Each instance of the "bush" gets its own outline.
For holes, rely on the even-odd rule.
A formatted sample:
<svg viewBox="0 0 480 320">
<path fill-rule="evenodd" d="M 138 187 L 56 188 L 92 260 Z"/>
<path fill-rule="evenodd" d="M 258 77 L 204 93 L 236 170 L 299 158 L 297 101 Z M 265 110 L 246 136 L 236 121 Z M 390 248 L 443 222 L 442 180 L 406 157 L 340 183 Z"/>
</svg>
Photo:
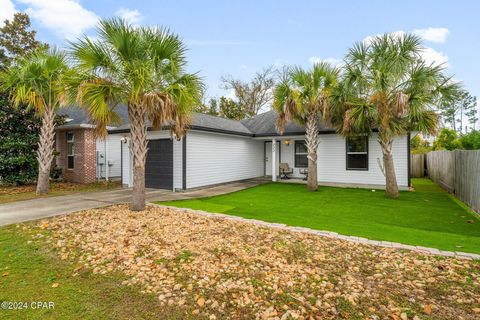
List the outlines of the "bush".
<svg viewBox="0 0 480 320">
<path fill-rule="evenodd" d="M 478 131 L 474 130 L 469 133 L 462 136 L 459 140 L 460 143 L 463 149 L 470 150 L 476 150 L 480 149 L 480 131 Z"/>
<path fill-rule="evenodd" d="M 427 153 L 432 150 L 432 148 L 429 144 L 429 142 L 422 139 L 419 135 L 415 135 L 410 141 L 411 151 L 412 154 L 420 154 Z"/>
<path fill-rule="evenodd" d="M 17 108 L 11 107 L 6 94 L 0 94 L 0 183 L 5 184 L 9 184 L 20 185 L 34 182 L 37 176 L 38 168 L 36 157 L 36 152 L 40 127 L 41 123 L 32 111 L 26 111 L 25 108 Z"/>
<path fill-rule="evenodd" d="M 456 131 L 447 128 L 443 128 L 437 138 L 434 142 L 433 145 L 433 149 L 436 150 L 451 150 L 460 149 L 461 147 Z"/>
</svg>

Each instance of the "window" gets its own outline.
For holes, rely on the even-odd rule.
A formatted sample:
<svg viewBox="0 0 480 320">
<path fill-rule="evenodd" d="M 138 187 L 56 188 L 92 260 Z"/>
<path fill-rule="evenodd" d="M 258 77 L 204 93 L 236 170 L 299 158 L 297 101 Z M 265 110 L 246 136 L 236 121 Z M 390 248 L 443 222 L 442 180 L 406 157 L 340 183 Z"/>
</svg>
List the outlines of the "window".
<svg viewBox="0 0 480 320">
<path fill-rule="evenodd" d="M 67 146 L 67 169 L 74 169 L 74 134 L 72 133 L 68 133 L 66 134 Z"/>
<path fill-rule="evenodd" d="M 300 168 L 304 168 L 308 167 L 308 157 L 307 159 L 308 153 L 307 148 L 305 142 L 306 141 L 295 141 L 295 167 Z"/>
<path fill-rule="evenodd" d="M 346 170 L 368 170 L 368 136 L 358 136 L 356 137 L 350 137 L 346 139 Z"/>
</svg>

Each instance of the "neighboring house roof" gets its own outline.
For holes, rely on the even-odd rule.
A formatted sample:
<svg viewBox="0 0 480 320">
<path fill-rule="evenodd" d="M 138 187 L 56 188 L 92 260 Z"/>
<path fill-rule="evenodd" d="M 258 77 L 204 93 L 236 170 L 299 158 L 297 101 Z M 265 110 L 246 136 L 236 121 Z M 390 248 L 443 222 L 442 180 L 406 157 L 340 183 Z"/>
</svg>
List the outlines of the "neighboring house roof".
<svg viewBox="0 0 480 320">
<path fill-rule="evenodd" d="M 275 125 L 278 117 L 278 113 L 274 111 L 269 111 L 244 120 L 238 121 L 211 115 L 199 113 L 193 113 L 191 127 L 191 129 L 215 132 L 235 134 L 249 136 L 273 136 L 278 135 Z M 69 128 L 77 126 L 93 126 L 84 109 L 75 106 L 59 109 L 58 114 L 66 117 L 69 121 L 59 128 Z M 117 107 L 116 111 L 122 120 L 122 125 L 110 128 L 109 129 L 110 132 L 128 132 L 130 127 L 128 120 L 128 115 L 126 106 L 122 105 Z M 304 127 L 299 125 L 294 122 L 289 122 L 285 127 L 284 135 L 297 135 L 304 134 L 305 130 Z M 334 129 L 326 126 L 319 120 L 319 131 L 327 133 L 336 131 Z"/>
</svg>

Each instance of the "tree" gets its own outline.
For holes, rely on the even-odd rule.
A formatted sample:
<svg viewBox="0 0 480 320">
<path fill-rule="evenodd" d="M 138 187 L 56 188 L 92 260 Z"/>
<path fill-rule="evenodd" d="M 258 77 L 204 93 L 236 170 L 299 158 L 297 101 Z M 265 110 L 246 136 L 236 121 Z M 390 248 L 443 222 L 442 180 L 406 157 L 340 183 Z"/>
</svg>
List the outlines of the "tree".
<svg viewBox="0 0 480 320">
<path fill-rule="evenodd" d="M 410 140 L 411 153 L 414 154 L 421 154 L 426 153 L 432 150 L 432 148 L 429 143 L 428 141 L 424 140 L 421 136 L 417 134 Z"/>
<path fill-rule="evenodd" d="M 225 118 L 236 120 L 241 120 L 246 118 L 247 116 L 245 112 L 245 110 L 240 104 L 229 98 L 224 97 L 222 96 L 219 101 L 219 111 L 218 115 Z"/>
<path fill-rule="evenodd" d="M 479 120 L 476 118 L 477 112 L 476 108 L 477 104 L 476 97 L 470 95 L 468 91 L 464 90 L 459 90 L 456 94 L 451 97 L 451 99 L 447 99 L 441 102 L 439 107 L 441 116 L 445 122 L 445 123 L 449 124 L 452 129 L 456 131 L 461 135 L 464 131 L 467 132 L 469 127 L 466 124 L 464 127 L 464 122 L 467 121 L 472 125 L 473 125 L 472 129 L 476 128 L 475 127 L 475 123 Z"/>
<path fill-rule="evenodd" d="M 248 117 L 245 109 L 237 102 L 229 98 L 223 96 L 219 99 L 211 98 L 208 105 L 206 104 L 200 104 L 194 108 L 194 111 L 215 116 L 218 116 L 230 119 L 238 120 L 242 120 Z"/>
<path fill-rule="evenodd" d="M 433 149 L 436 150 L 453 150 L 458 149 L 462 146 L 461 145 L 458 139 L 458 135 L 456 131 L 452 129 L 444 128 L 440 131 L 440 132 L 433 144 Z"/>
<path fill-rule="evenodd" d="M 455 99 L 451 101 L 443 101 L 440 105 L 439 107 L 440 111 L 440 115 L 444 122 L 450 126 L 454 131 L 457 131 L 456 122 L 457 124 L 457 115 L 459 111 L 459 105 L 456 101 L 456 99 Z"/>
<path fill-rule="evenodd" d="M 308 155 L 308 177 L 307 186 L 310 191 L 315 191 L 318 189 L 317 168 L 317 151 L 319 143 L 318 134 L 318 123 L 322 115 L 325 117 L 328 110 L 328 105 L 330 94 L 337 83 L 339 70 L 324 62 L 313 65 L 313 69 L 307 71 L 299 67 L 292 67 L 288 69 L 280 83 L 276 87 L 274 91 L 274 96 L 273 107 L 279 114 L 277 122 L 277 130 L 282 134 L 285 126 L 289 121 L 293 120 L 306 127 L 306 143 Z"/>
<path fill-rule="evenodd" d="M 36 158 L 36 153 L 41 124 L 40 120 L 35 114 L 35 110 L 26 110 L 24 105 L 17 107 L 13 106 L 9 100 L 9 93 L 4 91 L 0 93 L 0 179 L 1 183 L 15 184 L 24 184 L 32 182 L 38 174 L 38 166 Z M 45 46 L 35 39 L 35 31 L 29 30 L 30 24 L 28 15 L 21 13 L 16 13 L 12 21 L 5 21 L 4 26 L 0 28 L 0 70 L 3 70 L 13 63 L 14 59 L 30 53 L 34 50 L 41 46 Z"/>
<path fill-rule="evenodd" d="M 76 97 L 78 104 L 86 109 L 91 119 L 96 125 L 96 131 L 101 135 L 106 135 L 106 125 L 119 122 L 119 117 L 116 112 L 116 106 L 120 103 L 127 104 L 131 139 L 131 150 L 133 161 L 133 187 L 132 210 L 139 211 L 145 209 L 145 163 L 147 151 L 147 119 L 151 121 L 152 127 L 158 129 L 165 125 L 170 127 L 171 134 L 179 138 L 185 135 L 189 122 L 189 116 L 194 106 L 199 104 L 203 85 L 199 77 L 195 74 L 185 73 L 186 59 L 184 45 L 178 36 L 161 27 L 133 27 L 123 19 L 102 20 L 97 30 L 98 36 L 97 40 L 92 40 L 88 37 L 71 44 L 71 55 L 76 65 L 75 73 L 69 80 L 72 97 Z"/>
<path fill-rule="evenodd" d="M 251 117 L 257 114 L 271 102 L 273 98 L 273 90 L 276 84 L 275 77 L 276 71 L 273 66 L 269 66 L 261 71 L 256 73 L 252 80 L 248 82 L 233 78 L 232 76 L 225 76 L 220 79 L 223 83 L 222 88 L 228 90 L 233 90 L 240 106 L 245 109 L 244 111 L 245 117 Z"/>
<path fill-rule="evenodd" d="M 11 64 L 14 59 L 19 56 L 24 56 L 27 54 L 40 47 L 47 47 L 45 45 L 35 39 L 36 31 L 30 30 L 30 20 L 28 15 L 24 13 L 15 13 L 12 21 L 6 20 L 4 24 L 0 29 L 0 68 L 4 68 Z"/>
<path fill-rule="evenodd" d="M 57 109 L 66 103 L 66 88 L 63 81 L 68 68 L 65 56 L 62 52 L 55 50 L 50 50 L 42 48 L 24 57 L 18 58 L 5 71 L 0 77 L 1 84 L 0 89 L 8 91 L 15 106 L 26 104 L 28 109 L 33 109 L 38 116 L 42 119 L 37 153 L 38 167 L 38 177 L 36 193 L 40 195 L 48 193 L 50 171 L 54 155 L 55 131 L 55 122 Z"/>
<path fill-rule="evenodd" d="M 25 184 L 34 181 L 38 173 L 38 166 L 35 152 L 39 137 L 38 139 L 41 124 L 40 119 L 36 117 L 33 110 L 26 110 L 26 108 L 18 108 L 11 106 L 10 102 L 7 94 L 1 94 L 0 100 L 0 184 Z"/>
<path fill-rule="evenodd" d="M 196 106 L 195 106 L 193 111 L 197 112 L 211 115 L 216 116 L 218 115 L 218 111 L 217 100 L 213 98 L 212 97 L 209 101 L 209 104 L 203 103 L 199 104 Z"/>
<path fill-rule="evenodd" d="M 399 195 L 395 172 L 393 157 L 393 141 L 395 137 L 406 135 L 411 130 L 427 133 L 434 133 L 437 127 L 438 117 L 433 108 L 439 101 L 451 99 L 452 95 L 458 91 L 458 85 L 451 82 L 451 78 L 445 77 L 442 66 L 428 65 L 422 60 L 420 55 L 422 48 L 420 39 L 416 36 L 407 34 L 399 37 L 392 35 L 376 36 L 372 41 L 357 43 L 349 51 L 345 59 L 345 66 L 343 78 L 341 84 L 333 95 L 330 119 L 342 135 L 347 136 L 362 134 L 371 135 L 374 128 L 378 131 L 378 141 L 382 149 L 384 170 L 386 178 L 386 196 L 396 199 Z"/>
<path fill-rule="evenodd" d="M 477 100 L 475 96 L 472 96 L 468 93 L 464 101 L 464 107 L 465 115 L 467 119 L 471 126 L 470 129 L 474 131 L 476 130 L 476 124 L 479 119 L 477 116 L 478 112 L 477 107 Z"/>
</svg>

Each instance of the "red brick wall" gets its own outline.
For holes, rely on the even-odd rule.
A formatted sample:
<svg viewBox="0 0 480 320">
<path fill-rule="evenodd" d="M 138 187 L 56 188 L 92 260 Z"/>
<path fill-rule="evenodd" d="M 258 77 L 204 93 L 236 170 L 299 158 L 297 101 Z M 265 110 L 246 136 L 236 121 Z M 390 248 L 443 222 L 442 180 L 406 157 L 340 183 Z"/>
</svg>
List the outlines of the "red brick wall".
<svg viewBox="0 0 480 320">
<path fill-rule="evenodd" d="M 68 182 L 85 183 L 91 183 L 96 181 L 96 141 L 93 129 L 83 129 L 65 130 L 57 130 L 56 135 L 56 149 L 58 153 L 57 160 L 57 166 L 62 168 L 63 175 L 63 179 Z M 67 132 L 74 134 L 74 169 L 67 169 L 67 145 L 66 138 Z"/>
</svg>

